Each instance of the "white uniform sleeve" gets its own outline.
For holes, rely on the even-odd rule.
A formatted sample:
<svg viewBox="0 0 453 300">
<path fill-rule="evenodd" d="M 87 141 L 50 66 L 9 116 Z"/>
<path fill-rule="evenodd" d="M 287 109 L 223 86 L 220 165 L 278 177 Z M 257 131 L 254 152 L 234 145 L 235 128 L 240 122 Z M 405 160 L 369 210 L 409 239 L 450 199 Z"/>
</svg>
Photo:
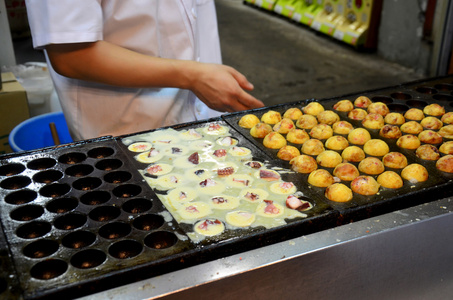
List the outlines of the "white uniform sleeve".
<svg viewBox="0 0 453 300">
<path fill-rule="evenodd" d="M 36 48 L 42 48 L 46 45 L 50 44 L 67 43 L 92 42 L 103 39 L 103 18 L 100 0 L 26 0 L 26 4 L 28 17 L 33 40 L 33 46 Z"/>
</svg>

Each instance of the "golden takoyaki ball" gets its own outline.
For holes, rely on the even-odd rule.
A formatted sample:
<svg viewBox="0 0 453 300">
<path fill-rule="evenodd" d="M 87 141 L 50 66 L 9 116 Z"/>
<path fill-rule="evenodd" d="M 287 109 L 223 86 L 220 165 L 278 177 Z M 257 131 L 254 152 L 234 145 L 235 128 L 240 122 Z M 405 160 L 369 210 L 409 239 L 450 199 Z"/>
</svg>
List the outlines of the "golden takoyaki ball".
<svg viewBox="0 0 453 300">
<path fill-rule="evenodd" d="M 391 171 L 386 171 L 384 172 L 378 176 L 377 181 L 382 187 L 393 189 L 401 188 L 403 185 L 403 181 L 399 174 L 395 172 Z"/>
<path fill-rule="evenodd" d="M 277 123 L 273 126 L 273 131 L 283 134 L 287 134 L 290 130 L 295 128 L 294 122 L 291 119 L 287 118 L 283 118 L 282 120 Z"/>
<path fill-rule="evenodd" d="M 419 123 L 415 121 L 408 121 L 401 125 L 400 130 L 404 133 L 416 135 L 423 131 L 423 126 Z"/>
<path fill-rule="evenodd" d="M 368 113 L 363 109 L 360 108 L 356 108 L 352 110 L 348 113 L 348 118 L 349 118 L 353 120 L 363 120 L 366 116 Z"/>
<path fill-rule="evenodd" d="M 372 129 L 380 129 L 385 125 L 383 116 L 379 114 L 375 113 L 370 113 L 362 120 L 362 124 L 365 128 Z"/>
<path fill-rule="evenodd" d="M 371 137 L 370 133 L 365 129 L 363 128 L 357 128 L 353 130 L 348 134 L 348 140 L 351 144 L 358 145 L 363 145 L 372 138 Z"/>
<path fill-rule="evenodd" d="M 351 182 L 351 187 L 352 191 L 358 194 L 365 195 L 374 195 L 378 193 L 379 191 L 380 186 L 379 184 L 373 177 L 369 176 L 360 176 L 356 178 Z"/>
<path fill-rule="evenodd" d="M 421 144 L 421 143 L 418 137 L 410 134 L 406 135 L 404 135 L 397 140 L 397 146 L 401 148 L 407 149 L 411 149 L 413 150 L 418 148 Z"/>
<path fill-rule="evenodd" d="M 423 111 L 425 115 L 436 116 L 443 116 L 441 115 L 445 114 L 445 108 L 440 105 L 436 103 L 432 103 L 434 104 L 427 105 L 423 110 Z"/>
<path fill-rule="evenodd" d="M 346 100 L 341 100 L 334 104 L 333 107 L 336 111 L 344 112 L 348 112 L 352 110 L 354 107 L 353 103 L 349 100 L 345 99 Z"/>
<path fill-rule="evenodd" d="M 283 115 L 283 118 L 288 118 L 294 121 L 296 121 L 303 115 L 302 111 L 298 108 L 294 107 L 295 108 L 291 108 L 287 109 Z"/>
<path fill-rule="evenodd" d="M 428 116 L 429 117 L 425 117 L 420 123 L 421 124 L 423 128 L 427 129 L 436 130 L 440 129 L 443 125 L 443 122 L 436 117 Z"/>
<path fill-rule="evenodd" d="M 340 118 L 338 114 L 330 110 L 327 110 L 320 112 L 317 116 L 318 123 L 324 124 L 331 125 L 340 120 Z"/>
<path fill-rule="evenodd" d="M 354 105 L 357 107 L 362 108 L 367 108 L 372 102 L 368 97 L 364 96 L 360 96 L 354 101 Z"/>
<path fill-rule="evenodd" d="M 327 149 L 341 151 L 339 150 L 344 150 L 345 148 L 349 146 L 349 144 L 346 138 L 342 136 L 333 136 L 329 138 L 328 138 L 326 142 L 325 141 L 325 146 Z"/>
<path fill-rule="evenodd" d="M 326 198 L 332 201 L 337 202 L 347 202 L 351 200 L 353 196 L 352 190 L 350 188 L 345 185 L 341 183 L 334 183 L 326 188 L 325 195 Z"/>
<path fill-rule="evenodd" d="M 447 125 L 440 128 L 440 130 L 438 132 L 441 136 L 447 139 L 453 139 L 453 125 Z"/>
<path fill-rule="evenodd" d="M 331 126 L 326 124 L 318 124 L 310 130 L 309 135 L 313 138 L 323 140 L 323 139 L 327 139 L 332 136 L 333 136 L 333 130 Z"/>
<path fill-rule="evenodd" d="M 302 154 L 290 160 L 291 169 L 299 173 L 303 173 L 306 174 L 310 173 L 318 168 L 317 162 L 316 161 L 312 156 L 304 155 Z"/>
<path fill-rule="evenodd" d="M 390 139 L 397 139 L 401 137 L 402 135 L 402 133 L 399 127 L 395 125 L 386 125 L 380 129 L 379 134 L 382 137 Z"/>
<path fill-rule="evenodd" d="M 335 167 L 342 162 L 342 158 L 340 154 L 334 151 L 330 150 L 326 150 L 318 155 L 316 159 L 317 163 L 321 166 L 329 168 L 333 168 Z"/>
<path fill-rule="evenodd" d="M 342 151 L 342 157 L 345 161 L 354 162 L 358 162 L 362 161 L 365 157 L 365 153 L 364 152 L 360 147 L 354 146 L 349 146 Z"/>
<path fill-rule="evenodd" d="M 367 157 L 359 163 L 358 169 L 362 172 L 369 175 L 377 175 L 382 173 L 385 169 L 384 165 L 383 165 L 382 161 L 375 157 Z"/>
<path fill-rule="evenodd" d="M 366 154 L 373 156 L 382 156 L 386 155 L 390 150 L 388 144 L 382 140 L 378 139 L 372 139 L 370 140 L 364 144 L 363 149 Z"/>
<path fill-rule="evenodd" d="M 453 154 L 453 141 L 446 141 L 448 142 L 444 142 L 439 148 L 439 151 L 444 154 Z"/>
<path fill-rule="evenodd" d="M 323 169 L 318 169 L 316 170 L 311 172 L 309 176 L 308 177 L 308 183 L 314 186 L 319 187 L 326 187 L 334 183 L 335 182 L 334 178 L 327 170 Z"/>
<path fill-rule="evenodd" d="M 264 137 L 263 141 L 263 145 L 268 148 L 273 149 L 279 149 L 286 145 L 287 143 L 286 139 L 280 133 L 276 132 L 270 132 Z"/>
<path fill-rule="evenodd" d="M 300 155 L 300 151 L 295 147 L 294 146 L 286 145 L 279 149 L 278 154 L 277 152 L 277 157 L 283 160 L 288 161 L 289 161 L 295 157 L 299 156 Z"/>
<path fill-rule="evenodd" d="M 418 136 L 420 142 L 428 144 L 441 144 L 443 140 L 442 136 L 437 132 L 430 130 L 423 130 Z"/>
<path fill-rule="evenodd" d="M 441 121 L 446 124 L 453 124 L 453 112 L 448 112 L 441 116 Z"/>
<path fill-rule="evenodd" d="M 401 173 L 401 177 L 411 182 L 411 183 L 422 182 L 428 180 L 428 173 L 427 169 L 423 166 L 419 164 L 413 163 L 404 168 Z"/>
<path fill-rule="evenodd" d="M 311 129 L 318 124 L 318 122 L 315 116 L 311 115 L 302 115 L 296 122 L 296 126 L 299 128 L 308 130 Z"/>
<path fill-rule="evenodd" d="M 352 164 L 348 163 L 339 163 L 335 168 L 333 172 L 333 175 L 343 181 L 351 181 L 353 180 L 360 175 L 358 170 L 356 166 Z"/>
<path fill-rule="evenodd" d="M 426 144 L 424 145 L 419 146 L 416 151 L 416 156 L 424 160 L 438 160 L 440 157 L 440 153 L 436 146 Z"/>
<path fill-rule="evenodd" d="M 276 111 L 270 110 L 268 111 L 262 115 L 261 120 L 261 122 L 268 124 L 273 125 L 281 121 L 282 118 L 280 113 Z"/>
<path fill-rule="evenodd" d="M 273 131 L 271 126 L 268 124 L 260 122 L 251 128 L 250 131 L 251 136 L 257 138 L 263 138 L 269 133 Z"/>
<path fill-rule="evenodd" d="M 311 138 L 310 137 L 309 135 L 305 130 L 301 129 L 292 129 L 287 133 L 286 137 L 287 141 L 291 143 L 298 144 L 302 144 Z"/>
<path fill-rule="evenodd" d="M 382 160 L 383 163 L 385 167 L 396 169 L 401 169 L 407 166 L 408 162 L 406 156 L 399 152 L 390 152 L 384 156 Z"/>
<path fill-rule="evenodd" d="M 248 114 L 243 116 L 242 116 L 238 123 L 239 127 L 250 129 L 261 121 L 259 119 L 256 115 L 252 114 Z"/>
<path fill-rule="evenodd" d="M 321 112 L 325 110 L 323 106 L 320 103 L 316 102 L 311 102 L 306 106 L 302 108 L 303 112 L 303 113 L 311 115 L 316 116 Z"/>
<path fill-rule="evenodd" d="M 441 157 L 436 163 L 436 168 L 441 171 L 451 173 L 453 173 L 453 155 L 448 155 Z"/>
<path fill-rule="evenodd" d="M 314 139 L 310 139 L 307 141 L 302 145 L 301 152 L 308 155 L 314 155 L 312 156 L 318 155 L 324 151 L 325 151 L 324 145 L 323 144 L 320 140 Z"/>
<path fill-rule="evenodd" d="M 339 122 L 335 122 L 332 126 L 333 131 L 335 134 L 339 134 L 346 135 L 350 133 L 354 128 L 352 124 L 346 121 L 337 121 Z"/>
<path fill-rule="evenodd" d="M 404 122 L 405 124 L 405 119 L 403 115 L 401 113 L 391 112 L 385 116 L 384 120 L 386 124 L 395 125 L 402 125 Z"/>
<path fill-rule="evenodd" d="M 408 120 L 417 121 L 421 121 L 425 116 L 422 110 L 420 109 L 414 108 L 410 108 L 404 115 L 405 119 Z"/>
<path fill-rule="evenodd" d="M 389 113 L 389 109 L 385 103 L 381 102 L 374 102 L 368 106 L 367 111 L 369 114 L 372 113 L 376 113 L 381 115 L 384 117 Z"/>
</svg>

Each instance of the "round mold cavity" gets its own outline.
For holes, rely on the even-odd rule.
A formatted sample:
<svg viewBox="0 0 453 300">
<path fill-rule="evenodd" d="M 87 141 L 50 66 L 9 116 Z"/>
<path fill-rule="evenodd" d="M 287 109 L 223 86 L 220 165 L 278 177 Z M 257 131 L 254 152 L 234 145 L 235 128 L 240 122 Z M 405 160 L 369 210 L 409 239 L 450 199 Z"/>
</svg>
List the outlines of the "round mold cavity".
<svg viewBox="0 0 453 300">
<path fill-rule="evenodd" d="M 453 101 L 453 96 L 444 94 L 437 94 L 432 97 L 432 98 L 439 101 Z"/>
<path fill-rule="evenodd" d="M 51 240 L 39 240 L 29 244 L 23 248 L 23 254 L 28 257 L 31 258 L 42 258 L 47 257 L 53 254 L 58 251 L 59 247 L 59 246 L 58 242 Z"/>
<path fill-rule="evenodd" d="M 438 93 L 438 91 L 434 88 L 426 86 L 423 86 L 415 88 L 416 91 L 423 94 L 428 94 L 433 95 Z"/>
<path fill-rule="evenodd" d="M 44 213 L 44 209 L 40 206 L 36 205 L 28 205 L 17 208 L 10 213 L 10 217 L 15 220 L 20 221 L 30 221 L 38 218 Z"/>
<path fill-rule="evenodd" d="M 164 218 L 158 215 L 152 214 L 148 214 L 136 218 L 133 222 L 133 226 L 137 229 L 145 231 L 151 231 L 160 228 L 164 223 Z"/>
<path fill-rule="evenodd" d="M 61 163 L 71 165 L 77 164 L 82 162 L 86 160 L 86 158 L 87 158 L 85 154 L 77 152 L 73 152 L 71 153 L 67 153 L 59 157 L 58 160 Z"/>
<path fill-rule="evenodd" d="M 391 97 L 385 96 L 375 96 L 371 98 L 372 102 L 381 102 L 385 104 L 388 104 L 393 103 L 393 99 Z"/>
<path fill-rule="evenodd" d="M 89 246 L 95 242 L 96 240 L 96 236 L 94 233 L 87 231 L 77 231 L 70 233 L 62 238 L 62 245 L 67 248 L 76 249 L 81 249 Z"/>
<path fill-rule="evenodd" d="M 412 98 L 413 97 L 409 94 L 402 92 L 395 92 L 390 95 L 390 96 L 395 99 L 402 100 L 408 100 Z"/>
<path fill-rule="evenodd" d="M 65 215 L 64 215 L 55 219 L 54 224 L 55 227 L 62 230 L 73 230 L 82 226 L 86 223 L 87 219 L 88 218 L 84 215 L 76 213 L 70 213 Z"/>
<path fill-rule="evenodd" d="M 102 180 L 98 178 L 94 177 L 86 177 L 76 180 L 72 185 L 75 189 L 83 191 L 89 191 L 95 189 L 101 185 L 102 184 Z"/>
<path fill-rule="evenodd" d="M 68 184 L 54 183 L 53 184 L 47 185 L 43 187 L 39 190 L 39 192 L 42 196 L 47 197 L 55 198 L 60 197 L 66 194 L 70 191 L 71 188 Z"/>
<path fill-rule="evenodd" d="M 110 171 L 115 170 L 119 168 L 123 165 L 122 161 L 118 159 L 105 159 L 100 161 L 94 166 L 97 168 L 97 169 L 105 171 Z"/>
<path fill-rule="evenodd" d="M 421 108 L 421 109 L 425 107 L 425 106 L 429 104 L 428 103 L 424 101 L 418 100 L 410 100 L 406 102 L 407 105 L 412 108 Z"/>
<path fill-rule="evenodd" d="M 121 238 L 126 236 L 131 232 L 131 228 L 129 224 L 124 223 L 120 222 L 112 222 L 101 227 L 98 232 L 100 236 L 104 238 L 109 240 Z"/>
<path fill-rule="evenodd" d="M 149 200 L 144 198 L 135 198 L 137 199 L 133 199 L 129 200 L 123 204 L 122 209 L 127 212 L 132 214 L 136 214 L 143 213 L 151 209 L 152 207 L 152 201 Z"/>
<path fill-rule="evenodd" d="M 13 190 L 15 190 L 23 188 L 27 186 L 32 182 L 30 178 L 25 176 L 14 176 L 16 177 L 11 177 L 7 178 L 0 183 L 0 187 L 4 189 Z"/>
<path fill-rule="evenodd" d="M 93 172 L 94 171 L 94 167 L 90 165 L 86 164 L 78 164 L 80 165 L 76 165 L 68 167 L 65 171 L 65 172 L 68 176 L 77 177 L 81 177 L 86 176 Z"/>
<path fill-rule="evenodd" d="M 103 251 L 95 249 L 88 249 L 77 253 L 73 255 L 70 261 L 71 265 L 79 269 L 88 269 L 96 267 L 100 265 L 105 261 L 107 257 L 105 253 Z"/>
<path fill-rule="evenodd" d="M 108 147 L 98 147 L 88 151 L 88 153 L 87 153 L 89 157 L 97 159 L 102 159 L 111 156 L 114 152 L 114 150 L 112 148 Z"/>
<path fill-rule="evenodd" d="M 83 195 L 80 199 L 81 202 L 86 205 L 92 205 L 92 206 L 101 204 L 105 203 L 109 201 L 111 197 L 110 193 L 106 191 L 92 191 Z"/>
<path fill-rule="evenodd" d="M 145 237 L 144 242 L 147 247 L 154 249 L 165 249 L 171 247 L 176 244 L 178 240 L 177 236 L 173 233 L 166 231 L 158 231 L 150 234 Z"/>
<path fill-rule="evenodd" d="M 33 221 L 31 222 L 23 225 L 19 227 L 16 231 L 16 235 L 22 238 L 27 239 L 33 239 L 41 237 L 45 235 L 51 231 L 52 227 L 50 223 L 42 221 Z"/>
<path fill-rule="evenodd" d="M 453 91 L 453 84 L 443 83 L 439 83 L 441 84 L 437 84 L 433 87 L 436 88 L 437 90 L 444 91 Z"/>
<path fill-rule="evenodd" d="M 410 108 L 406 105 L 400 104 L 397 104 L 393 103 L 388 105 L 389 110 L 393 112 L 397 112 L 402 113 L 400 112 L 405 112 Z"/>
<path fill-rule="evenodd" d="M 110 206 L 99 206 L 101 207 L 97 207 L 90 211 L 89 216 L 89 218 L 95 221 L 102 222 L 106 222 L 115 219 L 120 216 L 121 212 L 121 211 L 118 207 Z"/>
<path fill-rule="evenodd" d="M 77 207 L 78 203 L 77 199 L 69 197 L 65 198 L 62 198 L 56 199 L 50 202 L 46 205 L 46 209 L 50 212 L 60 214 L 65 213 L 71 211 Z"/>
<path fill-rule="evenodd" d="M 19 174 L 23 172 L 26 168 L 21 164 L 17 163 L 13 163 L 11 164 L 0 166 L 0 176 L 11 176 Z"/>
<path fill-rule="evenodd" d="M 11 204 L 15 205 L 19 205 L 31 202 L 37 198 L 37 194 L 35 191 L 29 190 L 20 190 L 22 191 L 17 191 L 7 195 L 5 198 L 5 202 Z"/>
<path fill-rule="evenodd" d="M 48 184 L 53 182 L 57 181 L 63 177 L 63 175 L 60 171 L 54 170 L 46 170 L 38 173 L 33 176 L 33 179 L 35 182 Z"/>
<path fill-rule="evenodd" d="M 143 247 L 139 242 L 132 240 L 124 240 L 115 243 L 109 247 L 109 254 L 113 257 L 120 259 L 126 259 L 134 257 L 138 255 L 142 252 L 143 248 Z"/>
<path fill-rule="evenodd" d="M 126 171 L 117 171 L 106 174 L 103 179 L 107 182 L 116 184 L 120 184 L 128 181 L 132 178 L 132 174 Z"/>
<path fill-rule="evenodd" d="M 142 190 L 140 186 L 132 184 L 124 184 L 126 185 L 121 185 L 113 189 L 113 191 L 112 191 L 115 196 L 121 198 L 127 198 L 134 197 L 141 193 Z"/>
<path fill-rule="evenodd" d="M 30 271 L 30 274 L 33 278 L 41 280 L 49 280 L 60 276 L 66 272 L 68 268 L 68 264 L 62 260 L 58 259 L 52 259 L 40 262 L 33 266 Z"/>
<path fill-rule="evenodd" d="M 30 161 L 27 165 L 28 168 L 34 170 L 44 170 L 52 167 L 56 165 L 56 160 L 51 158 L 40 158 L 38 159 L 37 159 Z"/>
</svg>

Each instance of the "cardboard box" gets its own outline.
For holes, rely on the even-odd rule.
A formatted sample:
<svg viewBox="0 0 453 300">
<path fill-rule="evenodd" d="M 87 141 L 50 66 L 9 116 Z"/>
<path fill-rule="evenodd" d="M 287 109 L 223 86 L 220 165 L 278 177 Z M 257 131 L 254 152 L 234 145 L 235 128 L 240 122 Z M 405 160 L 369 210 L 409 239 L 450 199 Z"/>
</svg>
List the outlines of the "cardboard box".
<svg viewBox="0 0 453 300">
<path fill-rule="evenodd" d="M 11 72 L 7 73 L 1 73 L 1 79 L 2 83 L 0 93 L 0 154 L 10 153 L 12 151 L 9 145 L 8 138 L 10 133 L 16 126 L 31 117 L 30 116 L 26 91 Z"/>
</svg>

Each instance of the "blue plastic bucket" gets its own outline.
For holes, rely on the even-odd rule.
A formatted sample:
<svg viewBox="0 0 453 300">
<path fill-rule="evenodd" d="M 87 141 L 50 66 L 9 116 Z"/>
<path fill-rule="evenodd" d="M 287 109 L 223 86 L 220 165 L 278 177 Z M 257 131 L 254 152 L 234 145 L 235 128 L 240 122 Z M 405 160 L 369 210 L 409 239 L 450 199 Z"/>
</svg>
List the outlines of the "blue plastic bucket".
<svg viewBox="0 0 453 300">
<path fill-rule="evenodd" d="M 12 150 L 15 152 L 38 149 L 55 145 L 52 136 L 49 124 L 53 122 L 55 124 L 60 141 L 61 144 L 71 143 L 73 141 L 70 135 L 64 116 L 62 112 L 53 112 L 44 114 L 33 117 L 17 125 L 11 132 L 9 136 L 9 144 Z"/>
</svg>

